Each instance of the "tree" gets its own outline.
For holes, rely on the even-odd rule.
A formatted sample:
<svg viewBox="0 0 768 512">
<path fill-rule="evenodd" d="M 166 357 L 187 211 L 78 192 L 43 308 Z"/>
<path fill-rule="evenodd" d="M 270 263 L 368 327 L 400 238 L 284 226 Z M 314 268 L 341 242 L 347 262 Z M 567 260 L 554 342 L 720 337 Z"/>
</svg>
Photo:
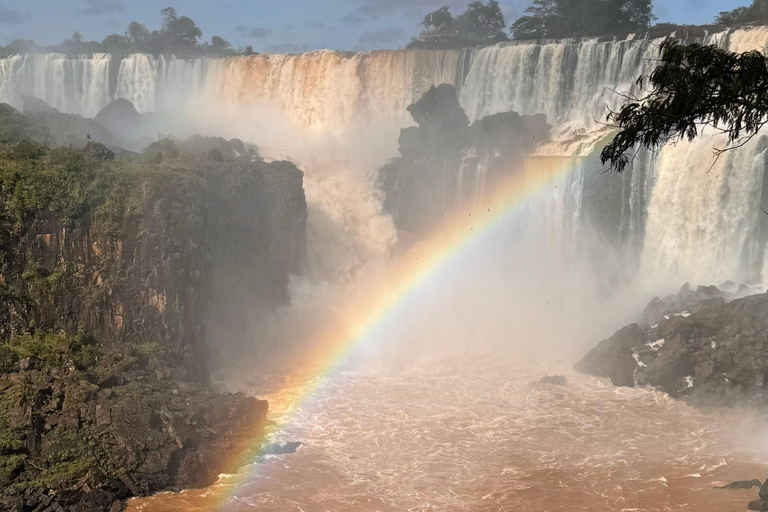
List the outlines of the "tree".
<svg viewBox="0 0 768 512">
<path fill-rule="evenodd" d="M 719 16 L 716 19 L 714 23 L 729 26 L 736 26 L 752 24 L 764 24 L 768 23 L 768 0 L 754 0 L 750 6 L 739 7 L 731 11 L 720 12 Z"/>
<path fill-rule="evenodd" d="M 515 39 L 559 38 L 617 34 L 649 29 L 655 18 L 652 12 L 652 0 L 534 0 L 533 5 L 526 10 L 524 15 L 513 23 L 511 30 Z"/>
<path fill-rule="evenodd" d="M 470 3 L 466 11 L 457 19 L 457 23 L 460 27 L 460 31 L 467 37 L 475 40 L 480 44 L 491 44 L 507 40 L 505 32 L 506 24 L 504 16 L 497 1 L 495 0 L 488 0 L 487 4 L 477 1 Z"/>
<path fill-rule="evenodd" d="M 647 79 L 652 87 L 652 91 L 642 98 L 629 97 L 618 112 L 611 112 L 607 118 L 620 130 L 613 141 L 601 152 L 601 160 L 617 172 L 623 171 L 632 159 L 632 152 L 638 145 L 653 148 L 659 147 L 671 140 L 695 139 L 705 126 L 713 127 L 728 136 L 729 147 L 716 151 L 716 156 L 743 145 L 768 122 L 768 60 L 760 51 L 753 51 L 739 54 L 723 50 L 713 45 L 684 45 L 669 39 L 661 45 L 661 64 L 647 77 L 640 77 L 638 84 L 643 85 Z"/>
<path fill-rule="evenodd" d="M 231 49 L 231 43 L 224 39 L 218 36 L 213 36 L 211 39 L 211 48 L 216 51 L 227 51 Z"/>
<path fill-rule="evenodd" d="M 243 55 L 247 56 L 254 55 L 254 49 L 252 45 L 247 45 L 242 52 Z"/>
<path fill-rule="evenodd" d="M 449 7 L 445 6 L 428 14 L 421 22 L 425 29 L 418 38 L 413 38 L 407 48 L 425 48 L 434 49 L 457 48 L 495 44 L 508 39 L 504 31 L 506 24 L 503 14 L 497 0 L 490 0 L 485 4 L 480 1 L 475 1 L 469 4 L 466 11 L 455 19 L 452 15 Z"/>
<path fill-rule="evenodd" d="M 104 39 L 101 44 L 102 46 L 102 51 L 107 52 L 128 52 L 131 48 L 131 44 L 127 37 L 117 34 L 111 34 Z"/>
<path fill-rule="evenodd" d="M 454 25 L 455 21 L 448 6 L 443 6 L 441 8 L 426 15 L 421 24 L 428 30 L 432 29 L 437 30 L 444 30 Z"/>
<path fill-rule="evenodd" d="M 202 35 L 201 29 L 196 25 L 194 21 L 185 16 L 179 17 L 175 9 L 171 7 L 161 10 L 163 23 L 160 35 L 160 40 L 165 51 L 187 50 L 188 51 L 195 49 L 198 40 Z"/>
<path fill-rule="evenodd" d="M 143 25 L 133 20 L 129 25 L 126 31 L 125 36 L 132 47 L 137 50 L 144 49 L 148 42 L 149 42 L 150 34 L 147 28 Z"/>
<path fill-rule="evenodd" d="M 80 45 L 83 41 L 82 35 L 78 32 L 80 31 L 75 31 L 71 38 L 74 43 Z"/>
</svg>

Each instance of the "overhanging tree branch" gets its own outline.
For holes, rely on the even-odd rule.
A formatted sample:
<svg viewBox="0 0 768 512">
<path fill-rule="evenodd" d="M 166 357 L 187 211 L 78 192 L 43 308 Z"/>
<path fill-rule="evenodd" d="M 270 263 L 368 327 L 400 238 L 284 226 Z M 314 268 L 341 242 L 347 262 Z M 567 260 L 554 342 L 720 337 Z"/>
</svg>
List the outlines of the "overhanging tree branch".
<svg viewBox="0 0 768 512">
<path fill-rule="evenodd" d="M 614 140 L 601 152 L 601 160 L 617 172 L 623 171 L 631 160 L 631 150 L 637 146 L 656 148 L 673 140 L 692 140 L 699 136 L 703 126 L 710 126 L 727 135 L 729 146 L 715 151 L 715 156 L 742 146 L 768 122 L 768 61 L 763 53 L 754 51 L 739 54 L 723 50 L 713 45 L 684 45 L 672 39 L 661 44 L 661 63 L 650 75 L 638 78 L 638 85 L 648 82 L 651 91 L 641 98 L 625 96 L 625 102 L 619 111 L 608 113 L 607 122 L 619 130 Z"/>
</svg>

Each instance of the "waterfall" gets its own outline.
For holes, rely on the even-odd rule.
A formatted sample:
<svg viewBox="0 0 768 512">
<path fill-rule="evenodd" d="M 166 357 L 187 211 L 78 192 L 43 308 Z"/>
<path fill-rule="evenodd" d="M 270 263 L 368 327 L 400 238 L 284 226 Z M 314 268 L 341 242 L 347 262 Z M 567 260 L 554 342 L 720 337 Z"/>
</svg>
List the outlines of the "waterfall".
<svg viewBox="0 0 768 512">
<path fill-rule="evenodd" d="M 110 101 L 110 73 L 111 56 L 106 54 L 97 54 L 90 56 L 69 57 L 61 54 L 28 54 L 23 56 L 14 56 L 0 60 L 0 101 L 8 103 L 16 107 L 21 107 L 21 95 L 36 96 L 56 108 L 65 112 L 78 113 L 91 118 Z"/>
<path fill-rule="evenodd" d="M 653 69 L 661 40 L 632 37 L 610 41 L 594 39 L 507 43 L 485 48 L 456 51 L 378 51 L 353 53 L 325 50 L 296 55 L 267 54 L 221 59 L 202 58 L 192 59 L 136 54 L 121 57 L 104 55 L 70 57 L 57 54 L 33 54 L 0 59 L 0 100 L 21 108 L 21 95 L 35 95 L 63 112 L 93 116 L 113 98 L 127 98 L 142 112 L 188 110 L 203 120 L 219 111 L 240 112 L 243 117 L 255 115 L 248 108 L 268 105 L 304 134 L 340 134 L 364 126 L 407 126 L 413 122 L 405 109 L 431 86 L 449 82 L 458 88 L 461 103 L 471 120 L 510 110 L 525 114 L 544 113 L 553 126 L 554 141 L 526 161 L 525 173 L 544 172 L 554 159 L 573 158 L 573 176 L 543 205 L 547 215 L 537 217 L 559 236 L 590 228 L 632 257 L 645 276 L 697 282 L 729 279 L 759 283 L 768 281 L 766 246 L 768 227 L 760 210 L 765 184 L 766 137 L 758 137 L 742 149 L 724 154 L 713 166 L 712 150 L 723 146 L 723 139 L 708 134 L 693 143 L 681 142 L 654 153 L 644 151 L 623 176 L 603 175 L 595 154 L 610 132 L 602 123 L 608 110 L 619 108 L 624 94 L 643 94 L 635 80 Z M 468 154 L 453 176 L 442 176 L 435 187 L 448 187 L 455 197 L 474 197 L 486 184 L 483 163 L 469 165 L 472 155 Z M 760 27 L 713 33 L 699 40 L 734 51 L 761 49 L 768 45 L 768 28 Z M 373 137 L 355 150 L 363 152 L 385 144 Z"/>
</svg>

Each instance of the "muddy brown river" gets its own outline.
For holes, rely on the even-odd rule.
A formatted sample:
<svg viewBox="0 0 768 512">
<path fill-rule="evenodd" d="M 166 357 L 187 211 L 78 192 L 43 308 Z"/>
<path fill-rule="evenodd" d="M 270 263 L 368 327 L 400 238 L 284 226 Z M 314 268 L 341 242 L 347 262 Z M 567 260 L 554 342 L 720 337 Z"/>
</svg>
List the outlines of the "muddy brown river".
<svg viewBox="0 0 768 512">
<path fill-rule="evenodd" d="M 271 434 L 274 442 L 299 441 L 304 443 L 295 454 L 272 456 L 243 468 L 238 475 L 223 475 L 214 487 L 130 501 L 130 512 L 250 511 L 343 512 L 393 511 L 558 512 L 589 511 L 745 511 L 748 501 L 757 497 L 757 490 L 718 490 L 713 488 L 735 480 L 764 479 L 768 471 L 768 431 L 765 418 L 742 411 L 695 409 L 650 389 L 615 388 L 603 380 L 574 374 L 563 368 L 540 368 L 530 365 L 467 357 L 429 361 L 402 370 L 363 369 L 339 373 L 327 379 L 317 393 L 292 414 L 290 423 Z M 562 387 L 536 384 L 546 370 L 567 373 L 568 384 Z M 273 404 L 275 420 L 285 413 L 279 404 Z M 290 403 L 290 389 L 280 395 Z"/>
</svg>

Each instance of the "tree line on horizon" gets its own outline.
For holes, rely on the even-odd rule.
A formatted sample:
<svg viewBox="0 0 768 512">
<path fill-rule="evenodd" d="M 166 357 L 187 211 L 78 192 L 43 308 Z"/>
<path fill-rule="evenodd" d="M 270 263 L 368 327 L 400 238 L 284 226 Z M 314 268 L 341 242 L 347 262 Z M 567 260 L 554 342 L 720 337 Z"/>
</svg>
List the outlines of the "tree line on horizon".
<svg viewBox="0 0 768 512">
<path fill-rule="evenodd" d="M 654 25 L 653 0 L 535 0 L 525 13 L 508 27 L 503 13 L 497 0 L 477 1 L 471 2 L 463 13 L 454 17 L 449 7 L 445 6 L 427 14 L 422 21 L 423 31 L 406 46 L 410 49 L 451 49 L 489 45 L 511 40 L 550 39 L 619 35 L 653 29 L 671 32 L 680 26 L 666 23 Z M 180 56 L 232 56 L 257 54 L 251 45 L 234 49 L 231 43 L 222 37 L 215 35 L 208 41 L 201 42 L 202 30 L 191 18 L 179 15 L 174 7 L 161 9 L 162 24 L 160 29 L 151 31 L 136 21 L 131 22 L 123 34 L 110 34 L 102 41 L 85 41 L 77 30 L 71 38 L 56 46 L 40 46 L 31 40 L 17 39 L 4 47 L 0 46 L 0 58 L 16 54 L 39 52 L 58 52 L 68 54 L 111 53 L 135 53 L 172 54 Z M 753 0 L 752 4 L 720 13 L 714 21 L 715 25 L 726 27 L 768 24 L 768 0 Z"/>
<path fill-rule="evenodd" d="M 445 6 L 426 15 L 421 23 L 424 29 L 419 36 L 413 38 L 407 47 L 417 49 L 446 49 L 488 45 L 511 40 L 554 39 L 619 35 L 653 29 L 673 31 L 680 26 L 668 23 L 654 24 L 657 19 L 653 12 L 653 0 L 534 0 L 532 5 L 510 26 L 508 36 L 506 21 L 497 0 L 488 0 L 487 3 L 472 1 L 461 15 L 454 17 L 449 7 Z M 730 27 L 768 23 L 768 0 L 753 0 L 751 5 L 720 13 L 713 22 L 716 26 Z"/>
<path fill-rule="evenodd" d="M 179 15 L 174 7 L 169 7 L 161 10 L 162 24 L 160 29 L 151 31 L 140 23 L 132 20 L 124 34 L 110 34 L 102 41 L 85 41 L 79 31 L 75 32 L 71 38 L 56 46 L 38 46 L 34 41 L 19 39 L 0 49 L 0 57 L 11 55 L 44 51 L 71 54 L 106 53 L 137 53 L 170 54 L 185 56 L 197 56 L 201 55 L 220 56 L 249 55 L 255 54 L 252 45 L 235 49 L 228 40 L 214 34 L 209 41 L 201 42 L 202 30 L 191 18 Z"/>
</svg>

